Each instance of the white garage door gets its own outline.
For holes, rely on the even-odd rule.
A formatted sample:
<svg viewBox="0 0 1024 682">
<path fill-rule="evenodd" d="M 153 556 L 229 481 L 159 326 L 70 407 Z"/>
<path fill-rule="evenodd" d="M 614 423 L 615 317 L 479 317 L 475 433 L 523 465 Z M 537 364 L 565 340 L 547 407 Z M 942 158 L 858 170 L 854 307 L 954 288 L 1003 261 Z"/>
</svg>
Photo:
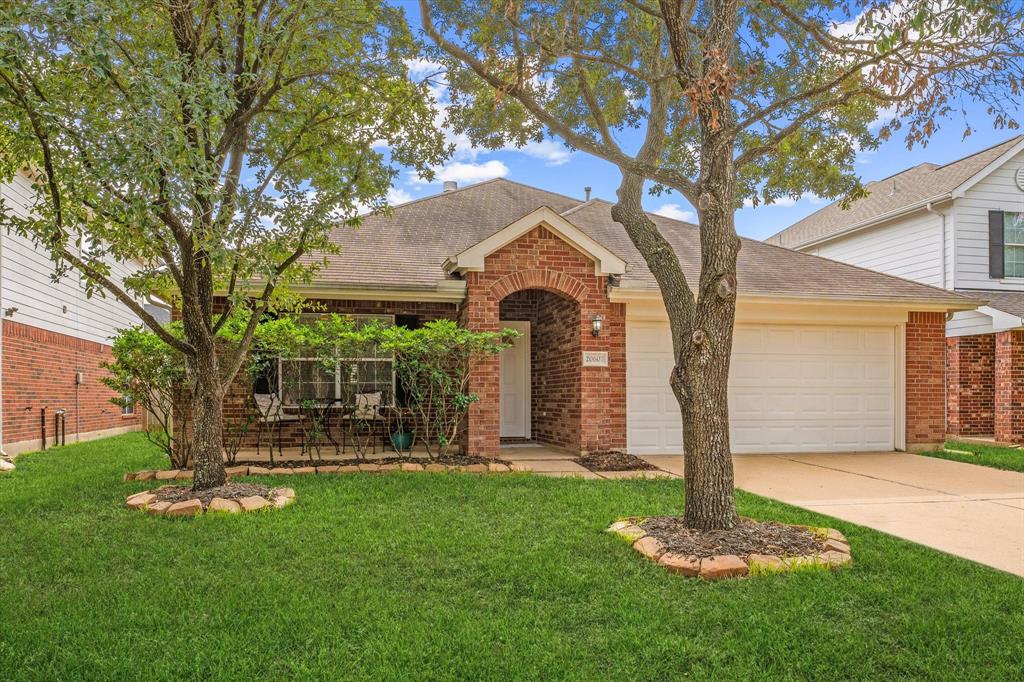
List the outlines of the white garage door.
<svg viewBox="0 0 1024 682">
<path fill-rule="evenodd" d="M 731 442 L 735 453 L 878 451 L 893 450 L 895 426 L 895 330 L 891 327 L 859 327 L 795 325 L 736 325 L 729 387 Z M 667 322 L 628 320 L 627 325 L 627 354 L 628 448 L 635 453 L 681 453 L 682 435 L 678 406 L 666 380 L 674 364 Z"/>
</svg>

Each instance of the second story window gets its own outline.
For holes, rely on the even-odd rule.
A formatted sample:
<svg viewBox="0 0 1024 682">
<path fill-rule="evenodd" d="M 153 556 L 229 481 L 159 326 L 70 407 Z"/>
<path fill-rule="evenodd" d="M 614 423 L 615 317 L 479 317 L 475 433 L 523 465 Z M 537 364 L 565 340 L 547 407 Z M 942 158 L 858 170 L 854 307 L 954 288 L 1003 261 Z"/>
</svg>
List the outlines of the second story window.
<svg viewBox="0 0 1024 682">
<path fill-rule="evenodd" d="M 1005 277 L 1015 277 L 1024 278 L 1024 213 L 1018 213 L 1005 212 L 1004 217 L 1004 249 Z"/>
</svg>

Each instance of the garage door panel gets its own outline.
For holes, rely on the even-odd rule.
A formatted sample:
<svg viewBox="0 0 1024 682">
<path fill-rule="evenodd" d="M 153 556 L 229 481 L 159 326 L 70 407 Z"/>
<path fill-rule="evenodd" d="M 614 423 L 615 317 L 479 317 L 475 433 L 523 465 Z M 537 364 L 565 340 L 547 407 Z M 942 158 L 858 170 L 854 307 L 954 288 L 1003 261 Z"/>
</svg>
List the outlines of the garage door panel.
<svg viewBox="0 0 1024 682">
<path fill-rule="evenodd" d="M 895 336 L 893 328 L 763 325 L 738 325 L 735 331 L 729 388 L 731 436 L 734 452 L 816 452 L 862 450 L 888 450 L 894 447 L 895 400 Z M 666 380 L 673 364 L 667 323 L 627 323 L 627 373 L 629 445 L 636 452 L 681 452 L 682 446 L 679 410 Z"/>
</svg>

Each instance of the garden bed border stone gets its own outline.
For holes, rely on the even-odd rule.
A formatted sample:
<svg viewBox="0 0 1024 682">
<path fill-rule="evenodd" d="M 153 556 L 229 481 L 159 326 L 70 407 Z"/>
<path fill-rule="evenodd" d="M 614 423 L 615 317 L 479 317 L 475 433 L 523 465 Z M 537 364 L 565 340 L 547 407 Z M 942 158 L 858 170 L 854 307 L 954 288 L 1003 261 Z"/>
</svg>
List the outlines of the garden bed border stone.
<svg viewBox="0 0 1024 682">
<path fill-rule="evenodd" d="M 629 542 L 633 549 L 670 572 L 688 577 L 696 577 L 707 580 L 789 572 L 805 568 L 819 568 L 830 570 L 852 564 L 850 545 L 843 534 L 836 529 L 799 526 L 813 532 L 822 540 L 822 550 L 814 554 L 784 557 L 760 554 L 752 554 L 742 557 L 731 554 L 715 555 L 707 557 L 689 556 L 667 552 L 661 542 L 647 533 L 640 525 L 642 518 L 629 517 L 615 521 L 605 530 Z"/>
</svg>

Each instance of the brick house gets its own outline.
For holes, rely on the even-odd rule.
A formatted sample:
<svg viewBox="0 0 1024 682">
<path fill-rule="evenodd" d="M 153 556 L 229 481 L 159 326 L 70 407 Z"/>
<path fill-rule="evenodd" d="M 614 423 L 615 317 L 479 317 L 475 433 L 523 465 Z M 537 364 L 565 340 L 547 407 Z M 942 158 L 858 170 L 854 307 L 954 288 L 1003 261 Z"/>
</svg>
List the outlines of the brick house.
<svg viewBox="0 0 1024 682">
<path fill-rule="evenodd" d="M 867 185 L 869 195 L 844 209 L 838 203 L 827 206 L 769 238 L 768 242 L 954 291 L 982 301 L 979 308 L 953 313 L 945 324 L 947 367 L 946 394 L 946 429 L 950 436 L 987 438 L 1002 442 L 1024 443 L 1024 257 L 1024 136 L 1019 136 L 944 165 L 923 163 Z"/>
<path fill-rule="evenodd" d="M 357 231 L 339 226 L 333 235 L 342 253 L 328 255 L 314 282 L 298 291 L 325 311 L 380 318 L 408 326 L 443 317 L 480 331 L 514 327 L 524 332 L 511 348 L 475 369 L 471 389 L 480 396 L 469 413 L 466 442 L 469 453 L 497 457 L 503 442 L 532 441 L 576 452 L 619 448 L 638 453 L 680 453 L 683 446 L 678 408 L 667 383 L 673 360 L 666 313 L 655 280 L 603 199 L 581 200 L 501 179 L 459 189 L 448 183 L 443 193 L 395 207 L 391 216 L 368 216 Z M 941 442 L 944 432 L 943 374 L 946 314 L 975 307 L 977 302 L 956 293 L 746 239 L 739 257 L 739 300 L 730 385 L 731 437 L 736 453 L 882 451 Z M 284 403 L 333 391 L 299 360 L 280 363 L 277 377 L 261 378 L 261 391 L 278 391 Z M 691 282 L 696 282 L 700 264 L 698 228 L 657 215 L 649 216 L 673 245 Z M 386 404 L 396 392 L 387 359 L 370 357 L 358 368 L 362 390 L 380 391 Z M 228 400 L 235 406 L 251 387 L 242 383 Z M 286 372 L 297 378 L 288 390 L 279 377 Z"/>
<path fill-rule="evenodd" d="M 9 456 L 42 448 L 45 429 L 47 446 L 54 443 L 57 415 L 63 414 L 66 442 L 71 443 L 142 429 L 143 415 L 131 409 L 122 409 L 109 401 L 115 395 L 100 382 L 105 373 L 100 365 L 111 358 L 110 347 L 117 330 L 140 323 L 134 314 L 111 297 L 88 297 L 75 271 L 52 282 L 53 264 L 45 250 L 17 234 L 0 233 L 0 428 L 0 452 Z M 0 186 L 4 210 L 27 213 L 34 202 L 31 180 L 20 173 Z M 119 280 L 130 272 L 127 265 L 111 262 L 111 274 Z"/>
</svg>

